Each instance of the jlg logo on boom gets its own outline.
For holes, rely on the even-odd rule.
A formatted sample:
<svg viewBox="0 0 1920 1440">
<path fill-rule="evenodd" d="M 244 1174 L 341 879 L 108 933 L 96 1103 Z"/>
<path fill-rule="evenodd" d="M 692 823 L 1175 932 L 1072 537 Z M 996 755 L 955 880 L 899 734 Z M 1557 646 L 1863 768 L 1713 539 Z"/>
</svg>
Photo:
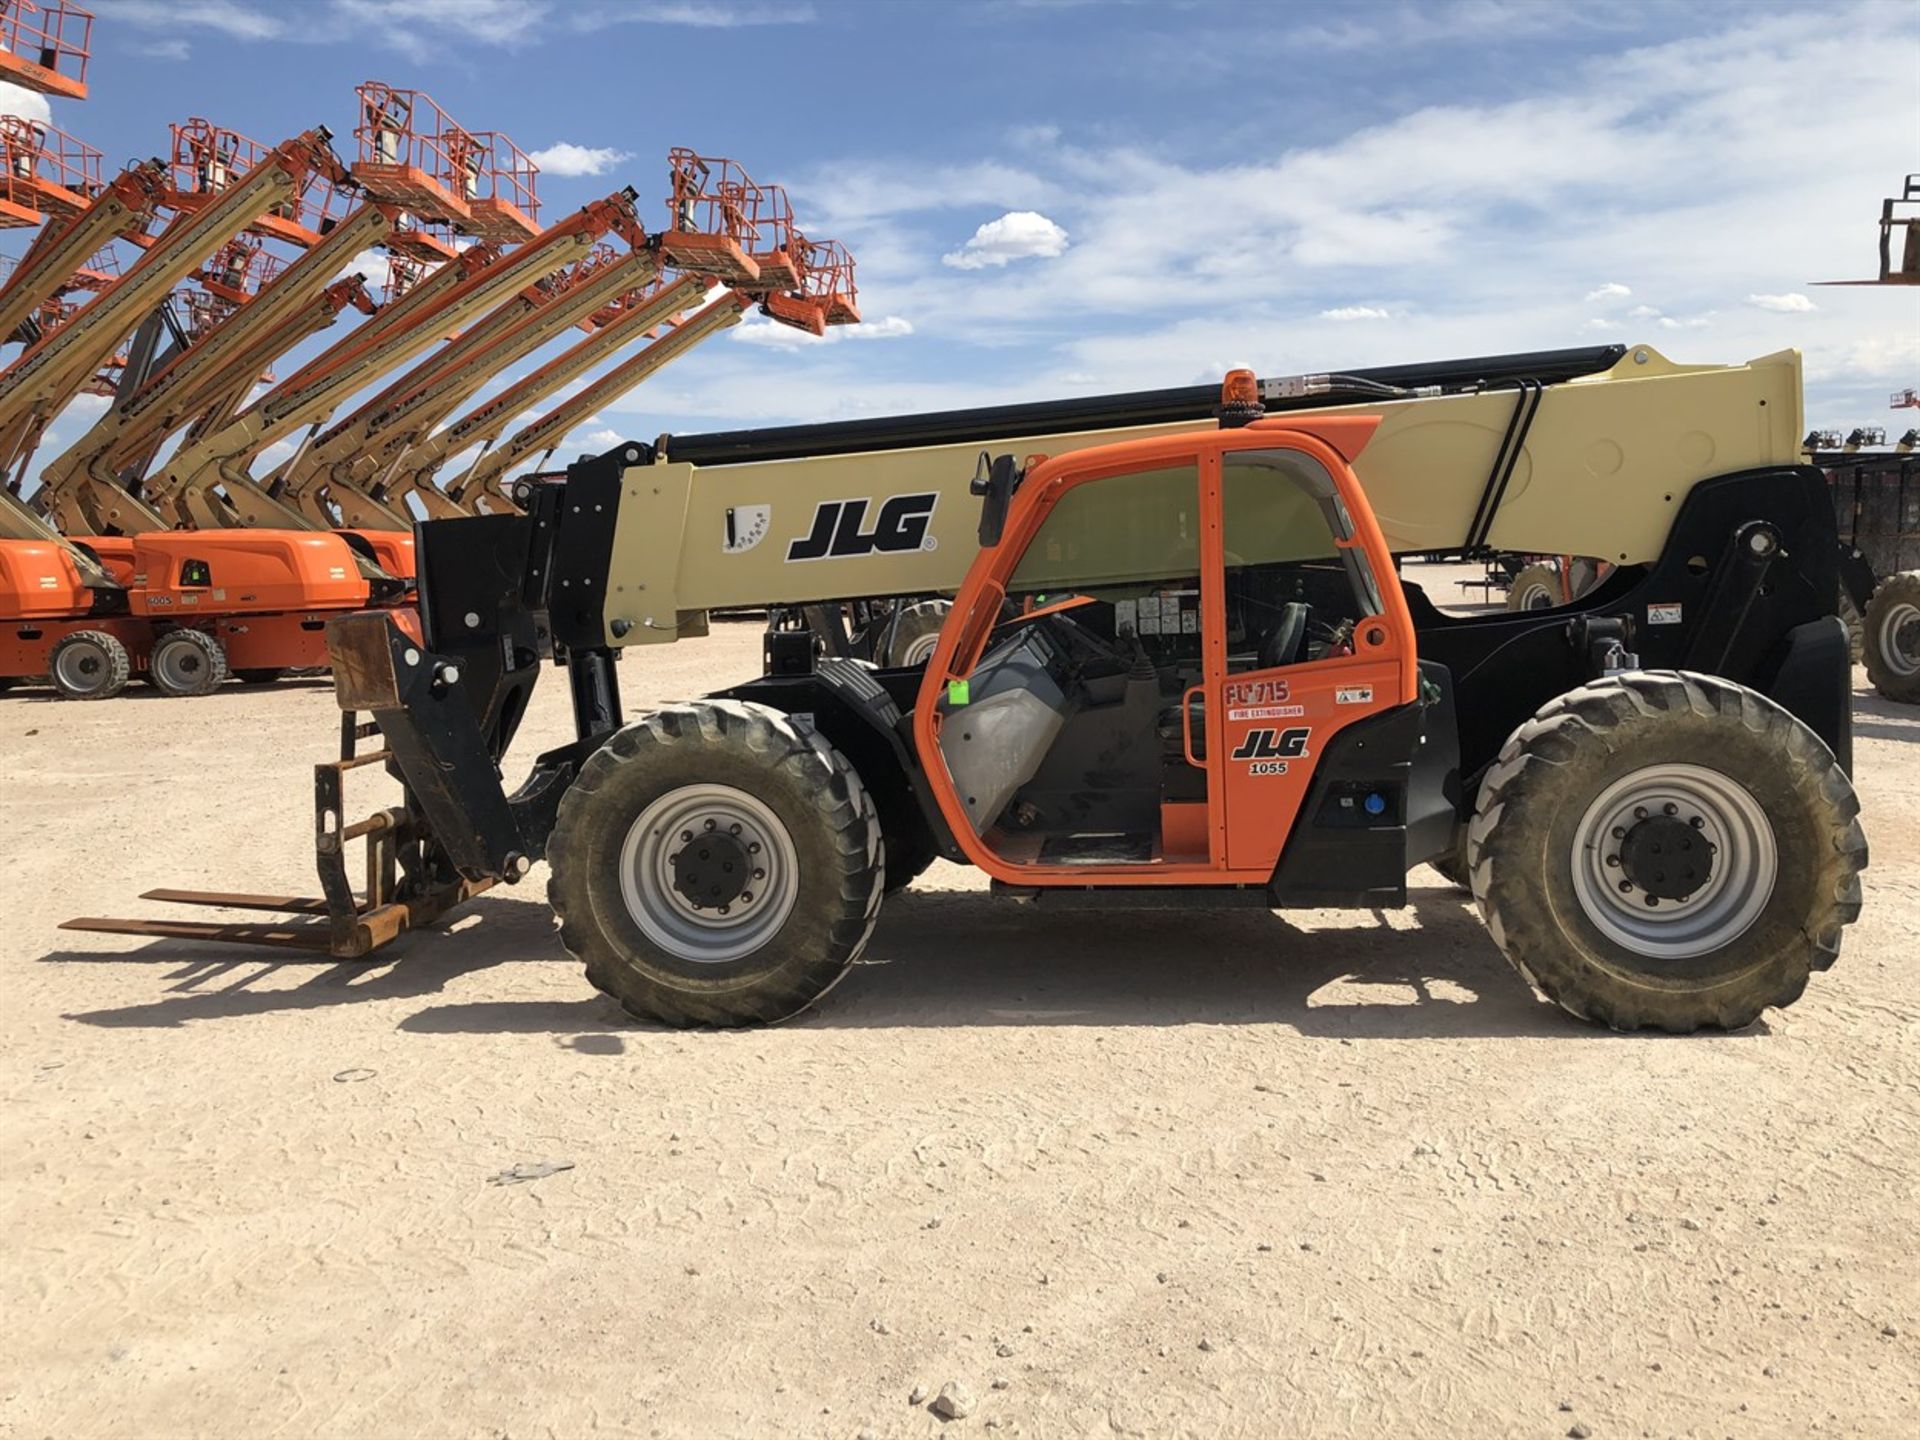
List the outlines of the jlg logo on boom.
<svg viewBox="0 0 1920 1440">
<path fill-rule="evenodd" d="M 893 496 L 882 502 L 870 529 L 862 529 L 871 501 L 868 497 L 821 502 L 816 508 L 809 534 L 791 541 L 786 557 L 789 562 L 833 558 L 856 558 L 876 553 L 891 554 L 934 549 L 935 542 L 928 532 L 938 496 L 936 492 Z"/>
<path fill-rule="evenodd" d="M 1250 730 L 1229 758 L 1248 762 L 1248 772 L 1253 776 L 1288 774 L 1288 759 L 1306 757 L 1311 731 L 1307 726 L 1285 729 L 1261 728 Z"/>
</svg>

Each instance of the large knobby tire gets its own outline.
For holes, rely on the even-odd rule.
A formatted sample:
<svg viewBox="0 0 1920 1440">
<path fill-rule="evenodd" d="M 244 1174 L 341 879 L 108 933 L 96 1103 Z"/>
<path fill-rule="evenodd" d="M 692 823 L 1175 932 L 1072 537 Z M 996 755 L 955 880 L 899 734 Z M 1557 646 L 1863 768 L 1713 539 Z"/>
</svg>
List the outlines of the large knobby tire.
<svg viewBox="0 0 1920 1440">
<path fill-rule="evenodd" d="M 883 629 L 883 654 L 874 657 L 887 668 L 904 668 L 924 664 L 931 656 L 952 608 L 952 601 L 942 598 L 928 598 L 903 606 Z"/>
<path fill-rule="evenodd" d="M 177 698 L 201 696 L 212 692 L 228 677 L 224 649 L 213 636 L 191 628 L 180 628 L 168 632 L 155 642 L 148 660 L 148 676 L 152 683 L 166 695 Z"/>
<path fill-rule="evenodd" d="M 1883 697 L 1905 703 L 1920 703 L 1920 571 L 1907 571 L 1890 576 L 1877 587 L 1864 615 L 1862 655 L 1870 681 Z"/>
<path fill-rule="evenodd" d="M 1539 562 L 1525 567 L 1515 577 L 1508 591 L 1506 607 L 1509 612 L 1522 612 L 1551 609 L 1562 604 L 1562 581 L 1558 565 L 1553 562 Z"/>
<path fill-rule="evenodd" d="M 808 724 L 759 704 L 710 699 L 662 710 L 619 731 L 589 759 L 563 800 L 546 850 L 552 873 L 549 892 L 566 950 L 585 964 L 588 979 L 637 1018 L 675 1025 L 742 1025 L 780 1021 L 805 1009 L 833 987 L 858 957 L 878 916 L 885 866 L 883 834 L 870 796 L 850 763 Z"/>
<path fill-rule="evenodd" d="M 60 697 L 81 700 L 100 700 L 116 696 L 125 688 L 131 673 L 131 662 L 125 647 L 118 638 L 107 632 L 86 630 L 69 634 L 55 645 L 48 657 L 49 677 Z"/>
<path fill-rule="evenodd" d="M 1849 642 L 1850 658 L 1854 664 L 1861 663 L 1864 655 L 1865 624 L 1863 615 L 1843 582 L 1838 589 L 1835 614 L 1841 619 L 1847 630 Z"/>
<path fill-rule="evenodd" d="M 1680 672 L 1634 672 L 1591 683 L 1551 701 L 1512 735 L 1482 785 L 1467 841 L 1472 887 L 1493 939 L 1525 978 L 1570 1013 L 1622 1030 L 1737 1029 L 1800 997 L 1812 969 L 1828 969 L 1838 954 L 1843 927 L 1858 917 L 1867 851 L 1853 788 L 1825 745 L 1794 716 L 1757 693 L 1715 677 Z"/>
</svg>

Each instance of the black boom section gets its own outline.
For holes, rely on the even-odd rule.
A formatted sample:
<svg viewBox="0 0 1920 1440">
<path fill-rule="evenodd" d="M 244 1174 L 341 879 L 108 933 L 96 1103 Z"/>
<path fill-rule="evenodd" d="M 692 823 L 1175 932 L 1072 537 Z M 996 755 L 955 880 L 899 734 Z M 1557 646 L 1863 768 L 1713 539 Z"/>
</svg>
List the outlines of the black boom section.
<svg viewBox="0 0 1920 1440">
<path fill-rule="evenodd" d="M 1839 550 L 1825 476 L 1812 466 L 1749 470 L 1696 484 L 1680 507 L 1659 558 L 1649 566 L 1623 566 L 1587 596 L 1555 610 L 1463 618 L 1441 614 L 1416 587 L 1408 587 L 1422 658 L 1444 664 L 1453 675 L 1460 728 L 1462 774 L 1476 777 L 1493 759 L 1514 729 L 1549 700 L 1595 678 L 1591 626 L 1575 625 L 1581 617 L 1624 620 L 1629 649 L 1645 669 L 1688 669 L 1721 676 L 1773 698 L 1821 736 L 1844 767 L 1850 765 L 1850 721 L 1844 698 L 1850 685 L 1843 625 L 1833 616 L 1839 583 Z"/>
<path fill-rule="evenodd" d="M 662 437 L 661 446 L 673 461 L 711 466 L 959 443 L 984 443 L 1011 438 L 1211 419 L 1220 403 L 1220 386 L 1213 384 L 849 421 Z M 1437 386 L 1450 390 L 1481 385 L 1551 384 L 1605 371 L 1625 354 L 1625 346 L 1610 345 L 1350 370 L 1341 373 L 1379 385 L 1411 389 Z M 1346 395 L 1264 399 L 1268 414 L 1346 403 Z"/>
</svg>

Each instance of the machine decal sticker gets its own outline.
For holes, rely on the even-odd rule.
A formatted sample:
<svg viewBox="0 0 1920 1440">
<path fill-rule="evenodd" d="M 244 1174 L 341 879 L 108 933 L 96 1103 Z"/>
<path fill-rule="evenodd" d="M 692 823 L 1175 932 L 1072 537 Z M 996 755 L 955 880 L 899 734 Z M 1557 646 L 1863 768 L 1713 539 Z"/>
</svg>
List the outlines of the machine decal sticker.
<svg viewBox="0 0 1920 1440">
<path fill-rule="evenodd" d="M 1672 604 L 1651 604 L 1647 607 L 1648 623 L 1652 625 L 1669 625 L 1682 623 L 1683 613 L 1683 606 L 1677 602 Z"/>
<path fill-rule="evenodd" d="M 1229 721 L 1246 721 L 1268 719 L 1280 719 L 1299 718 L 1305 715 L 1305 707 L 1301 705 L 1286 705 L 1282 706 L 1265 706 L 1231 709 L 1227 712 Z"/>
<path fill-rule="evenodd" d="M 819 502 L 808 534 L 791 541 L 785 558 L 790 562 L 832 558 L 857 558 L 877 553 L 894 554 L 935 549 L 937 540 L 928 532 L 938 497 L 937 491 L 888 497 L 880 505 L 870 528 L 863 529 L 872 500 L 867 497 Z"/>
<path fill-rule="evenodd" d="M 1229 707 L 1240 705 L 1262 705 L 1282 703 L 1290 699 L 1289 682 L 1284 679 L 1262 680 L 1229 681 L 1224 688 L 1224 700 Z"/>
<path fill-rule="evenodd" d="M 726 508 L 724 519 L 723 554 L 739 554 L 751 550 L 765 538 L 770 529 L 770 505 L 744 505 Z"/>
<path fill-rule="evenodd" d="M 1311 730 L 1307 727 L 1294 727 L 1283 731 L 1270 728 L 1250 730 L 1230 758 L 1248 762 L 1248 774 L 1255 776 L 1285 775 L 1288 771 L 1288 760 L 1307 756 Z"/>
<path fill-rule="evenodd" d="M 1335 694 L 1336 704 L 1341 705 L 1370 704 L 1373 698 L 1373 690 L 1371 686 L 1337 687 Z"/>
</svg>

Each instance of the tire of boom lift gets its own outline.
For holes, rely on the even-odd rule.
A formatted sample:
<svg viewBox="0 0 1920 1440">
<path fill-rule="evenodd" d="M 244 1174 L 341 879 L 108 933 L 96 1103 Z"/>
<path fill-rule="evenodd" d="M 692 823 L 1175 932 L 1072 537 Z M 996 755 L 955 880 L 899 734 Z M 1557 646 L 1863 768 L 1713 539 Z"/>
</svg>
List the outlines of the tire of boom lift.
<svg viewBox="0 0 1920 1440">
<path fill-rule="evenodd" d="M 198 630 L 183 627 L 169 631 L 154 643 L 148 662 L 148 678 L 166 696 L 178 698 L 194 697 L 212 693 L 228 676 L 224 650 L 214 637 Z"/>
<path fill-rule="evenodd" d="M 1508 592 L 1506 608 L 1511 612 L 1551 609 L 1562 604 L 1562 582 L 1558 565 L 1552 562 L 1541 562 L 1524 567 L 1515 577 Z"/>
<path fill-rule="evenodd" d="M 952 608 L 952 601 L 941 598 L 919 600 L 904 607 L 887 628 L 886 654 L 878 658 L 887 668 L 901 668 L 924 663 L 931 655 Z"/>
<path fill-rule="evenodd" d="M 289 672 L 285 667 L 235 669 L 232 674 L 244 686 L 260 686 L 275 683 Z"/>
<path fill-rule="evenodd" d="M 1843 927 L 1858 917 L 1867 851 L 1854 790 L 1825 744 L 1795 717 L 1758 693 L 1714 677 L 1684 672 L 1634 672 L 1587 684 L 1548 703 L 1510 737 L 1483 783 L 1467 839 L 1472 888 L 1490 934 L 1524 978 L 1570 1014 L 1621 1030 L 1739 1029 L 1802 995 L 1812 969 L 1827 970 L 1838 956 Z M 1767 857 L 1725 875 L 1720 892 L 1700 889 L 1706 904 L 1773 869 L 1771 888 L 1750 884 L 1751 920 L 1696 937 L 1697 953 L 1650 954 L 1651 944 L 1624 945 L 1594 922 L 1589 903 L 1617 917 L 1633 906 L 1624 898 L 1583 901 L 1576 878 L 1586 854 L 1577 837 L 1610 802 L 1653 775 L 1703 778 L 1733 796 L 1730 813 L 1755 817 L 1766 838 L 1756 852 L 1734 825 L 1720 832 L 1724 847 Z M 1623 835 L 1603 829 L 1591 865 L 1621 892 L 1631 884 L 1604 849 Z"/>
<path fill-rule="evenodd" d="M 132 664 L 124 645 L 112 634 L 99 631 L 77 631 L 65 637 L 55 645 L 48 658 L 49 679 L 61 698 L 80 700 L 100 700 L 117 696 L 128 684 Z"/>
<path fill-rule="evenodd" d="M 665 709 L 621 729 L 592 755 L 562 801 L 546 851 L 551 870 L 549 898 L 561 922 L 561 943 L 586 966 L 587 979 L 636 1018 L 678 1027 L 755 1025 L 785 1020 L 815 1003 L 842 978 L 863 950 L 878 915 L 886 866 L 884 838 L 872 799 L 851 764 L 809 725 L 763 705 L 729 700 L 709 700 Z M 797 877 L 791 908 L 777 930 L 739 958 L 708 961 L 673 952 L 647 936 L 629 903 L 623 870 L 637 822 L 649 807 L 691 787 L 719 787 L 769 811 L 783 829 Z"/>
<path fill-rule="evenodd" d="M 1863 662 L 1865 646 L 1865 625 L 1864 616 L 1843 583 L 1838 590 L 1835 613 L 1846 626 L 1849 640 L 1850 658 L 1855 665 Z"/>
<path fill-rule="evenodd" d="M 1866 610 L 1863 625 L 1863 658 L 1870 682 L 1883 697 L 1901 703 L 1920 703 L 1920 571 L 1906 571 L 1889 576 L 1878 586 Z"/>
</svg>

